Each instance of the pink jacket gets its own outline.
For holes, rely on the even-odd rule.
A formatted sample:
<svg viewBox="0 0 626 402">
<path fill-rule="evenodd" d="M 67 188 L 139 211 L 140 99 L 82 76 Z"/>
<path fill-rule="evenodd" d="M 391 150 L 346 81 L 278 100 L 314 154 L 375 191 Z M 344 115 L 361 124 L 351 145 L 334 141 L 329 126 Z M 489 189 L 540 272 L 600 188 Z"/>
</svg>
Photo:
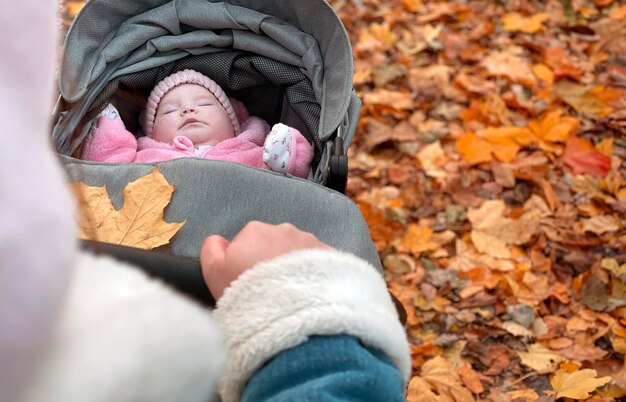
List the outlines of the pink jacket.
<svg viewBox="0 0 626 402">
<path fill-rule="evenodd" d="M 234 138 L 225 140 L 210 148 L 200 151 L 196 149 L 190 139 L 184 136 L 175 137 L 172 144 L 163 143 L 148 137 L 135 138 L 133 134 L 126 130 L 123 121 L 117 116 L 112 118 L 102 114 L 87 140 L 82 155 L 82 159 L 93 161 L 119 163 L 143 163 L 165 161 L 185 157 L 194 157 L 235 162 L 262 169 L 282 172 L 305 178 L 307 177 L 313 154 L 311 146 L 298 130 L 277 123 L 270 132 L 269 125 L 259 117 L 249 116 L 241 124 L 241 133 Z M 288 128 L 289 142 L 295 146 L 278 149 L 272 143 L 276 144 L 282 140 L 276 140 L 279 125 Z M 280 167 L 271 164 L 271 159 L 288 161 Z"/>
</svg>

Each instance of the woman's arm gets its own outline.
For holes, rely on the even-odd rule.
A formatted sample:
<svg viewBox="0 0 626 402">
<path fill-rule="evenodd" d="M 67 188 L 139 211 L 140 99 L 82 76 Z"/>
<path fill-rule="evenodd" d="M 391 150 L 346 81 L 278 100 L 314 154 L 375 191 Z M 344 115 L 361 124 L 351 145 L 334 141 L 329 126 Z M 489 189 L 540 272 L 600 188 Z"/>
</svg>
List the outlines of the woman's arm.
<svg viewBox="0 0 626 402">
<path fill-rule="evenodd" d="M 242 402 L 257 402 L 268 401 L 279 402 L 311 400 L 318 401 L 372 401 L 399 402 L 404 401 L 404 385 L 401 373 L 389 358 L 380 350 L 363 346 L 355 337 L 343 335 L 334 336 L 313 336 L 305 343 L 282 352 L 257 371 L 247 383 L 242 396 Z"/>
<path fill-rule="evenodd" d="M 217 301 L 215 316 L 225 330 L 229 357 L 219 389 L 224 402 L 239 400 L 248 384 L 254 384 L 257 378 L 267 377 L 264 367 L 273 366 L 282 353 L 296 352 L 297 347 L 306 347 L 316 336 L 328 337 L 328 343 L 309 345 L 314 348 L 331 349 L 339 347 L 332 338 L 344 335 L 356 342 L 337 350 L 337 355 L 346 361 L 345 371 L 328 373 L 338 382 L 343 373 L 363 370 L 371 379 L 379 369 L 391 378 L 398 377 L 406 383 L 409 377 L 411 365 L 407 340 L 382 277 L 370 264 L 353 255 L 333 250 L 312 235 L 287 224 L 274 226 L 252 221 L 230 242 L 218 236 L 209 237 L 202 246 L 201 257 L 204 277 Z M 313 354 L 296 371 L 313 371 L 319 354 Z M 364 392 L 377 392 L 378 385 L 370 381 L 363 381 Z M 301 388 L 307 380 L 297 377 L 290 378 L 299 389 L 314 392 L 313 388 Z M 403 388 L 392 386 L 387 391 L 401 399 L 403 395 Z M 367 356 L 378 364 L 359 366 L 358 362 Z M 283 388 L 282 379 L 269 386 L 279 393 Z M 327 362 L 320 362 L 328 368 L 333 365 Z"/>
</svg>

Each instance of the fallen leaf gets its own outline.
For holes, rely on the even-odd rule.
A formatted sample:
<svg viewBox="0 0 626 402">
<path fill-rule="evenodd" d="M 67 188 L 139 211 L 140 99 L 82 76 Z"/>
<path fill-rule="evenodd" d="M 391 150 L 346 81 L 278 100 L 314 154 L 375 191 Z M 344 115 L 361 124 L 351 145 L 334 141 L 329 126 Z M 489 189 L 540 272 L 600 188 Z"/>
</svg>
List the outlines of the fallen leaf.
<svg viewBox="0 0 626 402">
<path fill-rule="evenodd" d="M 578 370 L 570 373 L 562 369 L 558 369 L 550 379 L 550 382 L 553 388 L 557 393 L 556 398 L 567 397 L 577 399 L 581 399 L 589 397 L 591 392 L 601 386 L 606 384 L 611 381 L 611 377 L 605 377 L 597 378 L 597 370 L 589 369 Z"/>
<path fill-rule="evenodd" d="M 540 344 L 532 344 L 527 347 L 528 352 L 523 352 L 515 351 L 520 358 L 522 364 L 530 368 L 540 374 L 545 374 L 554 372 L 558 368 L 559 364 L 565 360 L 563 356 L 546 348 Z"/>
<path fill-rule="evenodd" d="M 393 91 L 385 89 L 379 89 L 365 94 L 363 98 L 365 104 L 384 105 L 396 109 L 412 110 L 414 107 L 414 103 L 412 95 L 407 92 L 397 91 Z"/>
<path fill-rule="evenodd" d="M 424 227 L 416 224 L 410 224 L 407 228 L 406 232 L 402 241 L 401 246 L 407 249 L 416 256 L 419 256 L 421 252 L 429 251 L 433 251 L 440 247 L 439 244 L 431 240 L 433 233 L 432 229 L 428 227 Z"/>
<path fill-rule="evenodd" d="M 619 265 L 615 259 L 611 258 L 603 258 L 601 261 L 601 267 L 613 273 L 617 277 L 626 276 L 626 264 Z"/>
<path fill-rule="evenodd" d="M 425 362 L 421 368 L 421 372 L 419 376 L 413 377 L 410 382 L 407 393 L 407 402 L 427 402 L 431 401 L 436 402 L 440 401 L 461 402 L 474 402 L 474 399 L 470 391 L 464 387 L 458 374 L 448 363 L 445 358 L 438 356 Z"/>
<path fill-rule="evenodd" d="M 502 323 L 501 327 L 506 331 L 514 336 L 519 337 L 525 338 L 529 339 L 533 337 L 533 333 L 528 329 L 520 324 L 513 321 L 506 321 Z"/>
<path fill-rule="evenodd" d="M 539 119 L 531 121 L 528 126 L 538 141 L 540 141 L 540 148 L 545 150 L 553 148 L 546 144 L 548 143 L 564 143 L 569 138 L 577 133 L 579 129 L 579 120 L 576 118 L 568 116 L 563 116 L 563 111 L 559 109 L 547 113 Z"/>
<path fill-rule="evenodd" d="M 554 80 L 554 75 L 552 71 L 549 67 L 544 64 L 536 64 L 532 66 L 532 71 L 535 75 L 538 78 L 543 81 L 550 85 L 553 84 Z"/>
<path fill-rule="evenodd" d="M 607 88 L 603 85 L 591 86 L 584 86 L 568 81 L 562 80 L 554 84 L 554 91 L 561 99 L 572 107 L 581 115 L 591 118 L 600 118 L 608 116 L 613 110 L 611 106 L 612 103 L 623 96 L 622 92 Z"/>
<path fill-rule="evenodd" d="M 469 208 L 467 215 L 469 220 L 472 224 L 471 240 L 479 251 L 490 255 L 497 258 L 510 258 L 511 254 L 508 245 L 517 245 L 526 243 L 537 229 L 542 215 L 536 210 L 529 210 L 517 219 L 508 218 L 504 216 L 505 206 L 503 200 L 487 200 L 477 209 Z"/>
<path fill-rule="evenodd" d="M 547 13 L 540 13 L 530 17 L 526 17 L 516 12 L 511 12 L 502 17 L 501 19 L 504 31 L 512 32 L 517 31 L 527 33 L 535 33 L 544 29 L 543 23 L 548 20 L 549 16 Z"/>
<path fill-rule="evenodd" d="M 623 20 L 626 16 L 626 4 L 613 9 L 609 14 L 608 17 L 614 20 Z"/>
<path fill-rule="evenodd" d="M 524 389 L 520 390 L 510 391 L 506 393 L 507 396 L 516 401 L 524 400 L 524 402 L 534 402 L 538 400 L 539 396 L 534 390 L 530 389 Z"/>
<path fill-rule="evenodd" d="M 446 177 L 448 174 L 442 167 L 448 160 L 441 145 L 440 141 L 436 141 L 427 145 L 420 150 L 417 155 L 417 159 L 418 159 L 427 176 L 432 177 Z"/>
<path fill-rule="evenodd" d="M 511 261 L 504 259 L 499 259 L 487 254 L 479 253 L 473 244 L 457 238 L 455 245 L 456 247 L 456 257 L 450 260 L 450 265 L 462 271 L 469 271 L 477 267 L 486 267 L 497 271 L 506 272 L 514 270 L 515 266 Z"/>
<path fill-rule="evenodd" d="M 118 211 L 114 210 L 113 206 L 104 187 L 90 187 L 83 183 L 72 183 L 72 188 L 78 203 L 80 231 L 81 238 L 145 249 L 151 249 L 168 243 L 171 239 L 185 223 L 168 223 L 163 220 L 165 207 L 169 204 L 174 189 L 155 166 L 153 172 L 128 184 L 124 190 L 124 206 Z"/>
<path fill-rule="evenodd" d="M 612 297 L 608 291 L 608 285 L 595 276 L 591 276 L 585 283 L 582 290 L 582 301 L 586 306 L 595 311 L 611 311 L 617 307 L 626 306 L 626 299 L 619 297 Z"/>
<path fill-rule="evenodd" d="M 564 161 L 572 170 L 574 174 L 583 174 L 598 175 L 602 177 L 606 176 L 611 168 L 611 158 L 597 149 L 587 140 L 572 136 L 567 141 L 564 156 Z"/>
<path fill-rule="evenodd" d="M 490 76 L 507 78 L 514 82 L 516 82 L 530 86 L 535 85 L 536 79 L 532 72 L 528 61 L 522 58 L 506 52 L 500 52 L 494 51 L 489 54 L 481 61 L 481 65 L 485 67 Z"/>
<path fill-rule="evenodd" d="M 600 215 L 587 219 L 581 220 L 582 224 L 582 228 L 584 231 L 593 233 L 597 235 L 601 235 L 607 232 L 612 232 L 617 231 L 620 227 L 617 220 L 613 216 L 609 215 Z"/>
<path fill-rule="evenodd" d="M 464 385 L 472 392 L 476 394 L 480 394 L 484 391 L 484 387 L 480 379 L 480 374 L 476 371 L 469 364 L 465 364 L 458 368 L 457 371 Z"/>
<path fill-rule="evenodd" d="M 492 154 L 491 145 L 488 141 L 481 139 L 470 131 L 457 140 L 456 145 L 457 151 L 471 164 L 476 164 L 491 161 L 493 157 Z"/>
</svg>

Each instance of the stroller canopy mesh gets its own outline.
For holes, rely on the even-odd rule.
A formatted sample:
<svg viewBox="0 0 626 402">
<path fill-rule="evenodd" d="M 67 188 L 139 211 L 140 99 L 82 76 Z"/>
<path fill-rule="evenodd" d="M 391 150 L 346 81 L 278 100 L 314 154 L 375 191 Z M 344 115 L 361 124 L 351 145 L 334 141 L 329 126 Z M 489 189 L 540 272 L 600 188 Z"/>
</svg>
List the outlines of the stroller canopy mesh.
<svg viewBox="0 0 626 402">
<path fill-rule="evenodd" d="M 319 120 L 312 134 L 320 141 L 330 138 L 336 128 L 342 124 L 352 100 L 352 80 L 353 68 L 350 44 L 345 30 L 330 6 L 322 0 L 308 0 L 304 2 L 292 0 L 275 1 L 235 0 L 216 2 L 205 0 L 138 0 L 130 2 L 125 0 L 93 0 L 87 3 L 68 32 L 59 80 L 59 87 L 62 97 L 69 103 L 75 102 L 82 98 L 110 65 L 119 63 L 109 80 L 168 64 L 190 56 L 200 56 L 223 51 L 227 49 L 259 55 L 299 68 L 309 81 L 319 106 Z"/>
</svg>

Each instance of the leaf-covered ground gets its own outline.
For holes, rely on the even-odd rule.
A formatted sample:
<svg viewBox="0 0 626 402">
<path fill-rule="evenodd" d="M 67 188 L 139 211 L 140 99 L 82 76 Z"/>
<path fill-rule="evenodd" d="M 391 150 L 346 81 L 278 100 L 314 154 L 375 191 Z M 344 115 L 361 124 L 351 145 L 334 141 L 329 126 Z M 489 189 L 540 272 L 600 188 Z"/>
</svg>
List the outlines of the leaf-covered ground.
<svg viewBox="0 0 626 402">
<path fill-rule="evenodd" d="M 336 0 L 332 3 L 350 34 L 355 56 L 355 87 L 364 104 L 350 159 L 349 193 L 365 215 L 384 265 L 389 288 L 403 303 L 409 315 L 407 333 L 412 349 L 414 375 L 408 390 L 408 401 L 549 401 L 564 397 L 579 400 L 617 400 L 626 396 L 626 324 L 625 181 L 626 129 L 626 5 L 617 1 L 502 1 Z"/>
<path fill-rule="evenodd" d="M 331 2 L 350 34 L 355 60 L 354 86 L 364 103 L 350 158 L 349 194 L 359 205 L 369 225 L 384 266 L 389 287 L 403 303 L 408 313 L 407 335 L 411 345 L 414 373 L 407 392 L 408 401 L 486 401 L 626 400 L 626 275 L 625 228 L 626 194 L 626 4 L 618 0 L 475 1 L 377 0 L 335 0 Z M 67 1 L 64 10 L 66 24 L 82 5 L 82 1 Z"/>
</svg>

